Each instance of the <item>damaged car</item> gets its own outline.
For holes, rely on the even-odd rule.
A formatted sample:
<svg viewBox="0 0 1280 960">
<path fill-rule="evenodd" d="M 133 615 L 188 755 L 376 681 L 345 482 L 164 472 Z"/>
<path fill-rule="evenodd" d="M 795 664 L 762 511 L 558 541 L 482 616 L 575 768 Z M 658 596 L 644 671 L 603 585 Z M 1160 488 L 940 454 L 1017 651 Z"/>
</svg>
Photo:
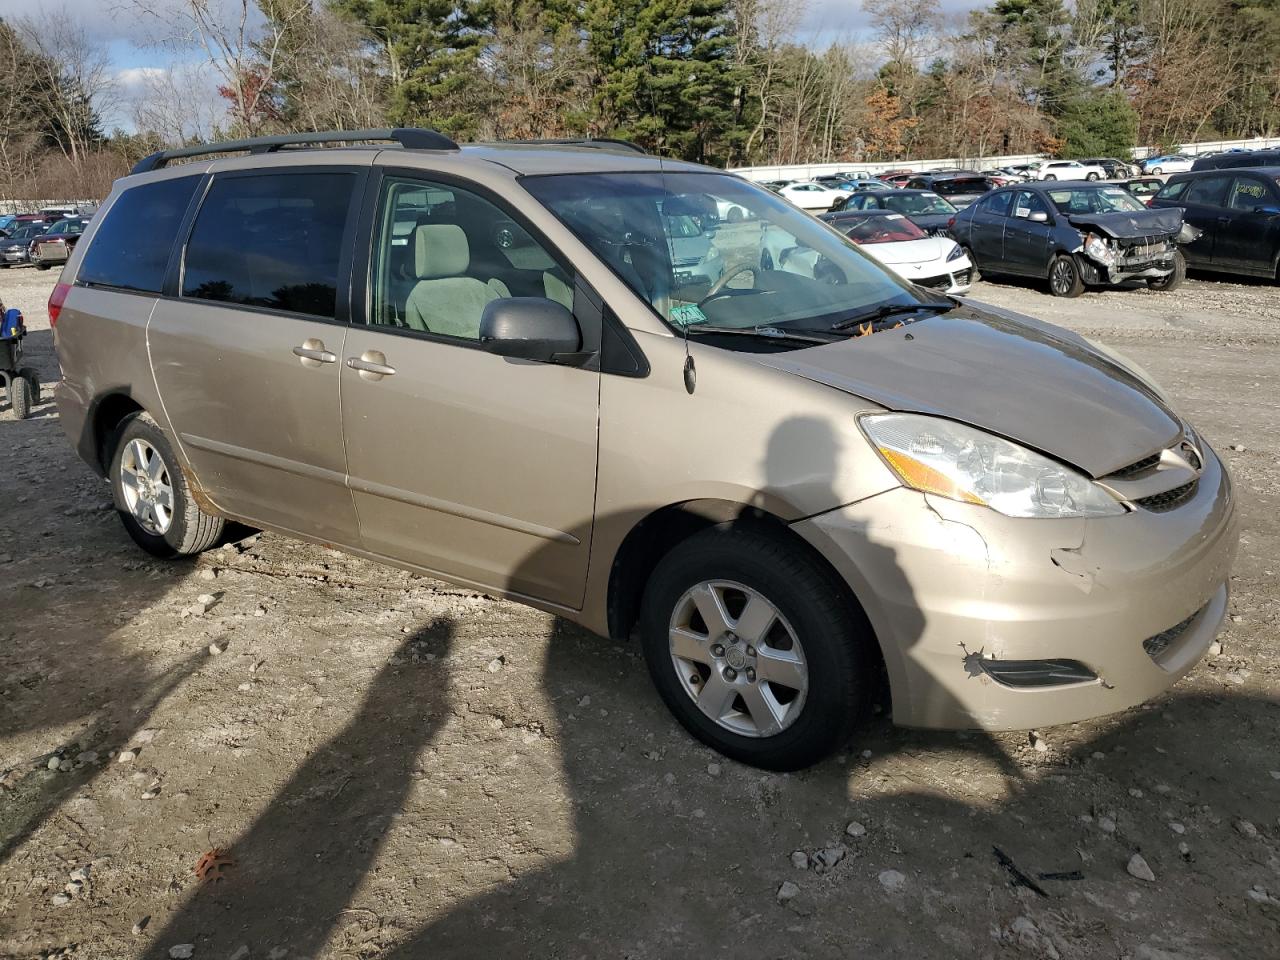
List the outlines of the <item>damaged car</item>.
<svg viewBox="0 0 1280 960">
<path fill-rule="evenodd" d="M 1077 297 L 1089 286 L 1108 286 L 1138 282 L 1159 290 L 1174 290 L 1185 278 L 1186 262 L 1179 245 L 1195 240 L 1200 231 L 1184 224 L 1181 211 L 1149 209 L 1121 186 L 1080 182 L 1025 184 L 997 190 L 957 214 L 950 224 L 950 232 L 967 251 L 981 273 L 1027 276 L 1045 279 L 1053 296 Z"/>
<path fill-rule="evenodd" d="M 877 703 L 908 727 L 1016 729 L 1071 722 L 1129 708 L 1166 691 L 1204 656 L 1224 616 L 1238 531 L 1230 477 L 1213 450 L 1142 370 L 1072 332 L 910 283 L 849 238 L 775 194 L 736 176 L 607 141 L 459 145 L 434 130 L 399 129 L 286 135 L 169 150 L 145 159 L 113 191 L 72 252 L 48 305 L 62 376 L 56 388 L 61 425 L 78 452 L 108 483 L 125 533 L 151 555 L 176 559 L 218 546 L 240 524 L 314 542 L 539 608 L 597 634 L 637 643 L 658 694 L 690 734 L 743 763 L 780 770 L 801 768 L 844 746 Z"/>
</svg>

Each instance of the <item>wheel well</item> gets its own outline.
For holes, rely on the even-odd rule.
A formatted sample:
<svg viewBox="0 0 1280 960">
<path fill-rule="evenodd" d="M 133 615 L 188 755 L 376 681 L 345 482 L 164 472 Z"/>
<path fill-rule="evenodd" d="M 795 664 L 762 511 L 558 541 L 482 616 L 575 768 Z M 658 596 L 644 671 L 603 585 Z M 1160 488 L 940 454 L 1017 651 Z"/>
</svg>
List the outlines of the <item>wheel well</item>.
<svg viewBox="0 0 1280 960">
<path fill-rule="evenodd" d="M 126 394 L 118 393 L 109 395 L 101 399 L 94 410 L 93 419 L 93 449 L 96 455 L 99 472 L 105 475 L 109 467 L 112 450 L 108 449 L 109 441 L 123 420 L 134 413 L 144 412 L 144 408 Z"/>
</svg>

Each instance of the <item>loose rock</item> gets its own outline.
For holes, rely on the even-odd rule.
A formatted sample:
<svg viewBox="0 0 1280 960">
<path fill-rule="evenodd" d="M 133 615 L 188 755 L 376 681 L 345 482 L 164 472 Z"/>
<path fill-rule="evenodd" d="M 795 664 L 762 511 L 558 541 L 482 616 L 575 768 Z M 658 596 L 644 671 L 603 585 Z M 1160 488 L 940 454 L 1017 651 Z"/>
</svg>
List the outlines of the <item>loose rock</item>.
<svg viewBox="0 0 1280 960">
<path fill-rule="evenodd" d="M 129 763 L 136 759 L 138 754 L 136 750 L 131 749 L 127 749 L 120 752 L 117 757 L 117 763 Z"/>
<path fill-rule="evenodd" d="M 847 849 L 842 845 L 837 845 L 818 851 L 815 856 L 819 863 L 828 869 L 833 867 L 846 857 Z"/>
<path fill-rule="evenodd" d="M 793 899 L 799 894 L 800 890 L 797 884 L 791 881 L 784 881 L 777 890 L 776 897 L 778 901 L 784 903 Z"/>
<path fill-rule="evenodd" d="M 228 642 L 224 640 L 211 642 L 208 648 L 208 652 L 212 655 L 218 655 L 226 651 L 228 647 Z"/>
<path fill-rule="evenodd" d="M 1255 825 L 1249 821 L 1244 819 L 1240 819 L 1235 822 L 1234 826 L 1235 830 L 1243 836 L 1253 839 L 1258 836 L 1258 831 Z"/>
<path fill-rule="evenodd" d="M 145 915 L 133 924 L 131 930 L 132 934 L 136 936 L 141 934 L 145 929 L 149 923 L 150 919 L 150 915 Z"/>
<path fill-rule="evenodd" d="M 195 948 L 194 944 L 179 944 L 169 948 L 168 954 L 171 960 L 188 960 L 193 957 Z"/>
<path fill-rule="evenodd" d="M 808 869 L 809 865 L 809 857 L 804 851 L 796 850 L 790 856 L 790 860 L 794 868 L 802 870 Z"/>
<path fill-rule="evenodd" d="M 1038 732 L 1032 731 L 1029 735 L 1029 741 L 1034 750 L 1039 753 L 1046 753 L 1049 748 L 1047 743 L 1044 739 Z"/>
<path fill-rule="evenodd" d="M 848 836 L 855 837 L 863 837 L 867 832 L 866 827 L 861 823 L 857 821 L 850 821 L 845 831 Z"/>
<path fill-rule="evenodd" d="M 708 764 L 706 770 L 709 775 L 713 777 L 718 777 L 721 773 L 721 765 L 715 762 Z"/>
<path fill-rule="evenodd" d="M 906 878 L 904 874 L 897 870 L 893 869 L 888 869 L 881 872 L 878 876 L 878 881 L 885 890 L 889 892 L 896 892 L 901 890 L 905 886 Z"/>
<path fill-rule="evenodd" d="M 1135 853 L 1131 857 L 1126 866 L 1127 872 L 1134 877 L 1149 882 L 1154 882 L 1156 878 L 1153 872 L 1141 854 Z"/>
</svg>

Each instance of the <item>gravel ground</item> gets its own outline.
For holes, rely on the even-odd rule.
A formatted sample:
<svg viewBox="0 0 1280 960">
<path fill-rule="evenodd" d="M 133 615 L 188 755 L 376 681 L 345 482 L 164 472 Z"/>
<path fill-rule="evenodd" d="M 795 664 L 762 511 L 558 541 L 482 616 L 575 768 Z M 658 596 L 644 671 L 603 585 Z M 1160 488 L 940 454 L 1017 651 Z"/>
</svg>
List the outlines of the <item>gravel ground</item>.
<svg viewBox="0 0 1280 960">
<path fill-rule="evenodd" d="M 268 534 L 180 563 L 156 563 L 133 547 L 110 509 L 108 490 L 73 456 L 48 402 L 24 423 L 0 414 L 0 957 L 276 958 L 577 957 L 952 957 L 1175 958 L 1280 957 L 1280 667 L 1277 662 L 1280 296 L 1274 285 L 1193 280 L 1173 294 L 1118 290 L 1061 302 L 1030 286 L 979 284 L 973 296 L 1061 323 L 1117 346 L 1155 374 L 1232 467 L 1243 513 L 1243 539 L 1222 646 L 1162 700 L 1115 717 L 1027 734 L 923 733 L 873 723 L 843 755 L 799 775 L 770 775 L 719 758 L 680 731 L 652 692 L 638 652 L 525 608 Z M 30 355 L 48 382 L 58 376 L 44 304 L 55 276 L 24 269 L 0 272 L 0 297 L 27 313 Z"/>
</svg>

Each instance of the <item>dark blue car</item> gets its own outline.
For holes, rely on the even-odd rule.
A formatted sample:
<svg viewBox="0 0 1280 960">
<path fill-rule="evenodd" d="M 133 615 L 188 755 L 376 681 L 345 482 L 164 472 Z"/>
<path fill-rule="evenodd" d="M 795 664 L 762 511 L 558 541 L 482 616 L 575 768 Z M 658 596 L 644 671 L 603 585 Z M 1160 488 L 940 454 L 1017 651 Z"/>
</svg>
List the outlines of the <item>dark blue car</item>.
<svg viewBox="0 0 1280 960">
<path fill-rule="evenodd" d="M 1195 235 L 1197 231 L 1183 232 L 1182 211 L 1149 209 L 1119 185 L 1080 182 L 1022 183 L 997 189 L 955 215 L 950 228 L 953 238 L 967 250 L 976 267 L 987 275 L 1004 274 L 1046 279 L 1054 296 L 1078 297 L 1088 285 L 1106 286 L 1142 280 L 1154 289 L 1171 290 L 1183 281 L 1186 265 L 1178 243 Z"/>
</svg>

